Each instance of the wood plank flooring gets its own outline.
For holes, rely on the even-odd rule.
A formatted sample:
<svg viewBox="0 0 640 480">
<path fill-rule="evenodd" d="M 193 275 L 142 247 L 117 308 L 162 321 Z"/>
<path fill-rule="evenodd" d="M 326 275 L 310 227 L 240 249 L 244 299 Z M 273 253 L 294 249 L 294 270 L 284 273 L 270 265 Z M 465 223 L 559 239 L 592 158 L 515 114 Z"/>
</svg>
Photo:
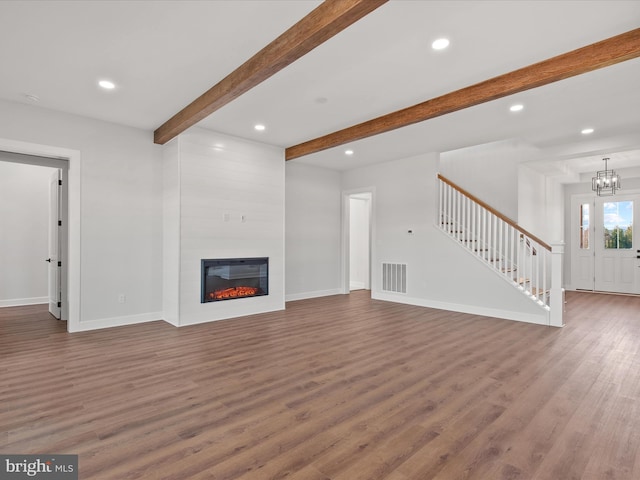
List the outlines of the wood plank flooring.
<svg viewBox="0 0 640 480">
<path fill-rule="evenodd" d="M 640 477 L 640 298 L 567 291 L 566 328 L 559 329 L 371 300 L 365 290 L 346 295 L 291 302 L 284 311 L 178 329 L 162 322 L 71 334 L 41 306 L 0 309 L 0 453 L 78 454 L 81 480 L 135 479 L 304 480 L 490 480 L 525 479 L 548 480 L 634 480 Z"/>
</svg>

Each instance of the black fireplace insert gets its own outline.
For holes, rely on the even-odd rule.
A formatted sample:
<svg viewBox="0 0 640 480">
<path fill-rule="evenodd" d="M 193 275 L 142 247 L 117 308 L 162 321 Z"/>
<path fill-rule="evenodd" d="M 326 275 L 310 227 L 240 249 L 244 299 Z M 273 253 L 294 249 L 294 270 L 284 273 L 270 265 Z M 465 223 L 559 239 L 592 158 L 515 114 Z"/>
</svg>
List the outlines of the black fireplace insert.
<svg viewBox="0 0 640 480">
<path fill-rule="evenodd" d="M 259 258 L 208 259 L 201 259 L 201 303 L 220 301 L 268 295 L 268 257 Z"/>
</svg>

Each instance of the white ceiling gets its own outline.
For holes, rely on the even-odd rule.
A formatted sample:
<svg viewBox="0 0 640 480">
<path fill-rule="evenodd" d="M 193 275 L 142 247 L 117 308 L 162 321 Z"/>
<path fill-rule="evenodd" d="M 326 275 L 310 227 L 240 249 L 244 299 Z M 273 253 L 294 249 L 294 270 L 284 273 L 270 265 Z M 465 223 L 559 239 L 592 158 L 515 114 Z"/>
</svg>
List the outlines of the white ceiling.
<svg viewBox="0 0 640 480">
<path fill-rule="evenodd" d="M 640 1 L 449 1 L 392 0 L 202 122 L 199 126 L 236 136 L 287 147 L 420 102 L 639 27 Z M 24 94 L 38 95 L 40 106 L 152 131 L 316 7 L 320 1 L 295 0 L 214 1 L 160 0 L 126 1 L 0 1 L 0 98 L 29 104 Z M 342 146 L 293 161 L 341 169 L 432 151 L 440 152 L 507 139 L 518 139 L 540 149 L 539 171 L 569 179 L 567 168 L 573 173 L 601 168 L 601 155 L 610 156 L 613 169 L 640 164 L 640 58 L 350 144 L 356 155 L 346 157 Z M 439 36 L 447 36 L 452 42 L 448 50 L 435 53 L 429 46 Z M 100 78 L 111 78 L 119 87 L 108 93 L 95 86 Z M 516 101 L 525 104 L 523 112 L 511 113 L 507 108 Z M 579 130 L 588 126 L 596 129 L 593 135 L 583 137 Z M 268 126 L 265 132 L 254 132 L 253 124 L 260 122 Z"/>
</svg>

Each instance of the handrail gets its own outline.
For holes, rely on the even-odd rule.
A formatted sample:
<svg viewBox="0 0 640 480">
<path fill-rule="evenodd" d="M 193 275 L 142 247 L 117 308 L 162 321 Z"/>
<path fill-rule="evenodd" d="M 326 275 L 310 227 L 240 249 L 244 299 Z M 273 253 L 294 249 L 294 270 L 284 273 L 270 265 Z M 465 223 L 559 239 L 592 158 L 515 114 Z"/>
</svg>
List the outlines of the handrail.
<svg viewBox="0 0 640 480">
<path fill-rule="evenodd" d="M 523 234 L 535 241 L 541 246 L 551 252 L 552 248 L 548 244 L 518 225 L 516 222 L 501 213 L 469 192 L 460 187 L 445 177 L 438 173 L 438 178 L 445 183 L 465 196 L 481 206 L 514 228 L 522 234 Z"/>
</svg>

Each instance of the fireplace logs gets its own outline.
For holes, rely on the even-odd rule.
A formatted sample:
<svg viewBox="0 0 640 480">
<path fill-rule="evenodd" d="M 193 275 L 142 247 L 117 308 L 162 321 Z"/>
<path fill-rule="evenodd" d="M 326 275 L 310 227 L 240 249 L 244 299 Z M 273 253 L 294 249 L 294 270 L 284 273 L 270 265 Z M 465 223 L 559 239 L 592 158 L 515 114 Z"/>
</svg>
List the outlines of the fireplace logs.
<svg viewBox="0 0 640 480">
<path fill-rule="evenodd" d="M 253 296 L 257 294 L 259 289 L 254 287 L 248 287 L 240 286 L 238 287 L 229 288 L 222 290 L 218 290 L 209 293 L 209 297 L 216 300 L 241 297 Z"/>
</svg>

